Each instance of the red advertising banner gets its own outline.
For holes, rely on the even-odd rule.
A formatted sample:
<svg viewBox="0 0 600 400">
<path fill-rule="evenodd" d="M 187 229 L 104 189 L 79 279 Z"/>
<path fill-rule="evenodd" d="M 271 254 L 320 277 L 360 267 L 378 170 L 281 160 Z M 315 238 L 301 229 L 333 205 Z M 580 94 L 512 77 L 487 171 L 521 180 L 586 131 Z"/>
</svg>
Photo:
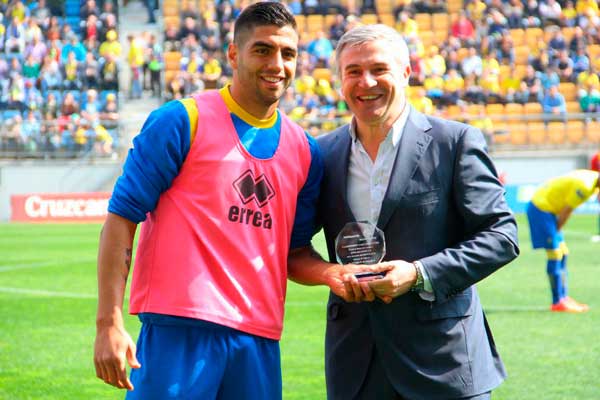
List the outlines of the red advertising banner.
<svg viewBox="0 0 600 400">
<path fill-rule="evenodd" d="M 15 195 L 11 195 L 11 221 L 20 222 L 103 222 L 107 214 L 108 202 L 110 197 L 110 193 L 97 192 L 91 193 L 67 193 L 51 194 L 43 193 Z"/>
</svg>

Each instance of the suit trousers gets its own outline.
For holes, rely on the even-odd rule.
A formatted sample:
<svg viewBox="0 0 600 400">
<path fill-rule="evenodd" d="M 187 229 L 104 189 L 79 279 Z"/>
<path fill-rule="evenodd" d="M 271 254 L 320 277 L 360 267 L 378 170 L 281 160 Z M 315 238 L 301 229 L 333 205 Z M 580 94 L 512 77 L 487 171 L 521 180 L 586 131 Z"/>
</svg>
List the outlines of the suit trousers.
<svg viewBox="0 0 600 400">
<path fill-rule="evenodd" d="M 366 378 L 355 400 L 411 400 L 397 393 L 387 376 L 380 357 L 378 355 L 376 350 L 374 350 L 370 363 Z M 451 400 L 491 400 L 491 392 L 484 393 L 469 397 L 463 397 L 459 399 L 448 399 Z"/>
</svg>

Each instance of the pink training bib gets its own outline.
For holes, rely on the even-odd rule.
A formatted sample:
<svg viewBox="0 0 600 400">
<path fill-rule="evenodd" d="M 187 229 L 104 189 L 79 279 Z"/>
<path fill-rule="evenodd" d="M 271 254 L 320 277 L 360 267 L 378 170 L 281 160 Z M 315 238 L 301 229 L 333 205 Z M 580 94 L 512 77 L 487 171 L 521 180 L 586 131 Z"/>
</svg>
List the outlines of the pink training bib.
<svg viewBox="0 0 600 400">
<path fill-rule="evenodd" d="M 131 314 L 148 312 L 202 319 L 260 336 L 278 340 L 282 331 L 287 275 L 287 259 L 298 194 L 306 181 L 311 159 L 308 141 L 302 129 L 282 115 L 280 141 L 274 156 L 269 159 L 258 159 L 249 154 L 240 142 L 224 100 L 218 91 L 208 91 L 195 97 L 199 114 L 196 136 L 178 175 L 169 189 L 162 194 L 156 208 L 142 225 L 131 286 L 130 309 Z"/>
</svg>

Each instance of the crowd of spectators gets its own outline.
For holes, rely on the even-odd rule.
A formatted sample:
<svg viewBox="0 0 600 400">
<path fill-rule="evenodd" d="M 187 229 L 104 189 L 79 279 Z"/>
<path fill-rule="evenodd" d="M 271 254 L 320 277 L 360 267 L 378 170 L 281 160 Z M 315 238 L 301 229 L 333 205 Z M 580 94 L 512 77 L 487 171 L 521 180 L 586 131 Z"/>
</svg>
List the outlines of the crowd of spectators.
<svg viewBox="0 0 600 400">
<path fill-rule="evenodd" d="M 421 38 L 435 27 L 421 28 L 418 21 L 419 13 L 447 13 L 445 1 L 413 1 L 395 2 L 391 21 L 406 39 L 410 51 L 412 102 L 414 106 L 424 112 L 444 114 L 449 106 L 497 103 L 539 103 L 544 113 L 565 115 L 565 97 L 558 91 L 559 83 L 568 82 L 575 84 L 582 112 L 600 112 L 599 54 L 589 55 L 590 45 L 600 45 L 600 16 L 597 0 L 465 0 L 461 11 L 449 15 L 448 31 L 426 42 Z M 346 30 L 360 22 L 365 13 L 374 14 L 381 20 L 375 1 L 334 1 L 290 0 L 284 1 L 297 16 L 316 14 L 336 15 L 321 30 L 301 29 L 297 74 L 297 79 L 281 103 L 281 107 L 295 119 L 311 126 L 316 119 L 329 125 L 332 117 L 347 117 L 347 110 L 336 89 L 337 79 L 333 72 L 332 53 L 337 41 Z M 225 57 L 226 49 L 232 38 L 232 24 L 246 1 L 234 2 L 223 0 L 199 10 L 195 1 L 180 0 L 180 17 L 165 24 L 164 50 L 181 54 L 179 70 L 167 75 L 165 100 L 176 99 L 207 88 L 220 87 L 228 82 L 232 74 Z M 535 27 L 540 37 L 533 46 L 515 42 L 512 31 L 526 28 L 525 36 L 532 32 Z M 524 47 L 528 53 L 524 59 L 515 54 Z M 570 37 L 565 39 L 567 29 Z"/>
<path fill-rule="evenodd" d="M 108 0 L 99 5 L 93 0 L 86 0 L 80 9 L 81 25 L 74 27 L 65 22 L 62 9 L 52 9 L 42 0 L 25 3 L 21 0 L 0 1 L 0 128 L 0 152 L 14 152 L 75 155 L 90 151 L 103 155 L 112 154 L 118 138 L 118 61 L 122 51 L 117 36 L 117 12 L 113 3 Z"/>
<path fill-rule="evenodd" d="M 580 112 L 597 114 L 600 110 L 600 51 L 590 54 L 590 48 L 600 49 L 600 14 L 597 0 L 464 0 L 459 12 L 448 12 L 446 1 L 429 0 L 395 1 L 391 12 L 382 13 L 374 0 L 283 0 L 298 18 L 300 35 L 297 78 L 281 100 L 281 109 L 315 133 L 334 128 L 348 118 L 346 103 L 339 97 L 332 55 L 338 39 L 350 28 L 365 21 L 388 23 L 404 35 L 410 50 L 411 78 L 411 104 L 424 113 L 446 115 L 453 109 L 465 110 L 468 104 L 538 103 L 542 112 L 560 119 L 566 115 L 567 103 L 559 88 L 563 82 L 574 85 Z M 82 0 L 80 26 L 73 28 L 60 17 L 63 10 L 50 8 L 44 1 L 0 0 L 0 143 L 0 151 L 24 150 L 73 153 L 92 150 L 100 154 L 111 154 L 118 139 L 118 79 L 121 57 L 130 71 L 129 98 L 142 98 L 145 89 L 165 100 L 177 99 L 205 89 L 222 87 L 230 80 L 232 72 L 226 59 L 226 48 L 233 38 L 233 22 L 250 0 L 223 0 L 215 1 L 177 0 L 178 18 L 165 19 L 163 38 L 148 32 L 127 38 L 128 46 L 122 49 L 117 36 L 118 13 L 112 0 Z M 429 13 L 447 16 L 447 29 L 419 22 Z M 478 112 L 470 122 L 488 128 L 489 120 Z M 313 29 L 309 17 L 324 14 L 324 22 Z M 177 54 L 175 68 L 167 56 Z M 513 34 L 523 29 L 525 39 Z"/>
</svg>

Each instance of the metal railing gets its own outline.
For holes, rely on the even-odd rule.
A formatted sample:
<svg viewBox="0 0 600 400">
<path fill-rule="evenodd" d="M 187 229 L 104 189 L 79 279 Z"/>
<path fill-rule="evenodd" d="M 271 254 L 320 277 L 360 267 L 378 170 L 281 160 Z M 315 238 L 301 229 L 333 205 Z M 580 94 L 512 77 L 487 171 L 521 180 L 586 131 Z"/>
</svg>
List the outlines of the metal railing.
<svg viewBox="0 0 600 400">
<path fill-rule="evenodd" d="M 39 132 L 32 134 L 24 132 L 22 121 L 15 126 L 15 121 L 0 121 L 0 158 L 19 159 L 71 159 L 78 158 L 95 159 L 105 159 L 116 158 L 128 144 L 122 142 L 124 125 L 119 121 L 101 119 L 100 124 L 106 128 L 106 133 L 99 134 L 91 127 L 84 127 L 85 135 L 77 137 L 78 124 L 74 122 L 60 122 L 55 121 L 38 121 L 40 125 Z M 536 114 L 530 115 L 485 115 L 492 120 L 492 128 L 488 131 L 484 130 L 492 150 L 506 148 L 517 150 L 547 149 L 565 146 L 572 148 L 588 148 L 592 145 L 600 145 L 600 113 L 568 113 L 563 115 Z M 347 123 L 350 119 L 350 114 L 336 114 L 335 117 L 309 115 L 296 120 L 306 131 L 315 136 L 328 132 Z M 462 115 L 458 118 L 455 116 L 450 118 L 473 124 L 483 116 Z"/>
</svg>

